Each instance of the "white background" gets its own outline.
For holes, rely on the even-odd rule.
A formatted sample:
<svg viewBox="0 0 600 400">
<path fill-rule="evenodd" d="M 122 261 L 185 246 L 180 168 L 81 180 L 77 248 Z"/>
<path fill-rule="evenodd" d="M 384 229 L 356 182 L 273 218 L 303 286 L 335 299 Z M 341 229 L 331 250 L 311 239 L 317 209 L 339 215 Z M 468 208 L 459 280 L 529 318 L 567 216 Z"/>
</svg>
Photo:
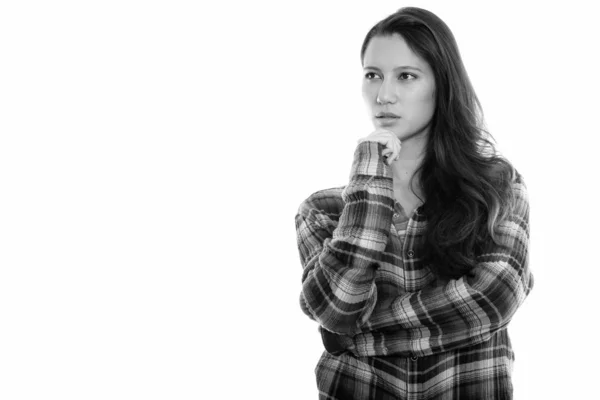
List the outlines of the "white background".
<svg viewBox="0 0 600 400">
<path fill-rule="evenodd" d="M 383 1 L 221 2 L 104 0 L 100 1 L 3 1 L 0 5 L 0 399 L 317 399 L 314 369 L 322 348 L 316 324 L 300 311 L 301 268 L 296 242 L 294 218 L 299 203 L 315 190 L 346 184 L 356 140 L 372 132 L 361 97 L 360 44 L 371 26 L 404 5 L 423 6 L 440 16 L 452 30 L 500 151 L 522 172 L 528 185 L 531 209 L 531 265 L 536 287 L 509 327 L 516 354 L 514 377 L 516 399 L 589 398 L 597 385 L 598 230 L 597 201 L 598 72 L 597 39 L 600 35 L 590 1 L 548 2 Z"/>
</svg>

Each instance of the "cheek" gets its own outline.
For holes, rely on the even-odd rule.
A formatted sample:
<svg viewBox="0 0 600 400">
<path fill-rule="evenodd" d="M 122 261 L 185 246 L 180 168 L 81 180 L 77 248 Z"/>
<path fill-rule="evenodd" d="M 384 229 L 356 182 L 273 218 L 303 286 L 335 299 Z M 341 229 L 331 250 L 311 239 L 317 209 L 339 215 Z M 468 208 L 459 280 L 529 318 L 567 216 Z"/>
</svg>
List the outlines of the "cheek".
<svg viewBox="0 0 600 400">
<path fill-rule="evenodd" d="M 426 123 L 432 118 L 435 110 L 435 99 L 428 93 L 421 93 L 411 98 L 411 100 L 404 103 L 406 115 L 412 124 L 416 124 L 418 125 Z"/>
<path fill-rule="evenodd" d="M 371 96 L 371 91 L 370 91 L 368 86 L 364 84 L 362 86 L 362 94 L 363 100 L 368 101 L 370 100 Z"/>
<path fill-rule="evenodd" d="M 432 115 L 435 109 L 435 98 L 431 96 L 429 96 L 425 99 L 424 100 L 424 107 L 427 111 L 428 114 Z"/>
<path fill-rule="evenodd" d="M 367 100 L 372 101 L 377 97 L 379 89 L 379 85 L 376 84 L 372 82 L 363 82 L 362 87 L 362 93 L 363 99 Z"/>
<path fill-rule="evenodd" d="M 428 90 L 420 96 L 420 104 L 424 114 L 431 115 L 432 115 L 435 109 L 435 103 L 436 101 L 435 96 L 435 92 L 431 90 Z"/>
</svg>

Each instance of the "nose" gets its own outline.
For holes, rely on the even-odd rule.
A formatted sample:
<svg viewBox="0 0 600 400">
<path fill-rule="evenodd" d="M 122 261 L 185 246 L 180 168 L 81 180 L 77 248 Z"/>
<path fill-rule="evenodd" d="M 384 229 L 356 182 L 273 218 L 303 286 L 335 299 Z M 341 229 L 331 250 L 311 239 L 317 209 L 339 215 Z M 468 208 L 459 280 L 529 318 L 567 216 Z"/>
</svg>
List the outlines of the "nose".
<svg viewBox="0 0 600 400">
<path fill-rule="evenodd" d="M 376 101 L 380 104 L 390 103 L 394 104 L 397 100 L 397 96 L 394 89 L 393 82 L 388 82 L 384 79 L 379 89 L 378 94 Z"/>
</svg>

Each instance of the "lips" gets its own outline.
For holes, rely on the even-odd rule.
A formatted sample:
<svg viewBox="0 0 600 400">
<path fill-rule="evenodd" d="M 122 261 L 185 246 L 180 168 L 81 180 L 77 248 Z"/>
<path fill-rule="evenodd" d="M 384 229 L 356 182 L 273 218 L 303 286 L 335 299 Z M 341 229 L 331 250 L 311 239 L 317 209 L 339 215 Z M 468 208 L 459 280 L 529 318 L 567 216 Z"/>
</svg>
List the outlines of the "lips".
<svg viewBox="0 0 600 400">
<path fill-rule="evenodd" d="M 399 116 L 393 113 L 387 112 L 381 112 L 377 114 L 376 113 L 376 118 L 400 118 Z"/>
</svg>

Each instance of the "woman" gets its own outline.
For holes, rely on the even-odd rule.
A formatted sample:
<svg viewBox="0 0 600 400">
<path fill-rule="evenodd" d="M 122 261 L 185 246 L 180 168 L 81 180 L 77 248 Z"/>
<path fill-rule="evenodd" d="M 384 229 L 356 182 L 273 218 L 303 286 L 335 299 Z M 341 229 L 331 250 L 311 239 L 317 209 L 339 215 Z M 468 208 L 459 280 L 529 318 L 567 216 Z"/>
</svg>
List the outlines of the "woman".
<svg viewBox="0 0 600 400">
<path fill-rule="evenodd" d="M 363 96 L 376 130 L 358 142 L 348 185 L 316 191 L 301 204 L 295 219 L 302 270 L 301 310 L 319 323 L 325 349 L 315 369 L 320 399 L 512 399 L 511 371 L 514 358 L 506 326 L 534 285 L 528 265 L 529 211 L 526 188 L 522 178 L 507 160 L 497 154 L 483 127 L 481 108 L 467 75 L 453 35 L 445 23 L 429 11 L 408 6 L 381 21 L 369 31 L 362 46 L 361 59 L 364 69 Z"/>
</svg>

